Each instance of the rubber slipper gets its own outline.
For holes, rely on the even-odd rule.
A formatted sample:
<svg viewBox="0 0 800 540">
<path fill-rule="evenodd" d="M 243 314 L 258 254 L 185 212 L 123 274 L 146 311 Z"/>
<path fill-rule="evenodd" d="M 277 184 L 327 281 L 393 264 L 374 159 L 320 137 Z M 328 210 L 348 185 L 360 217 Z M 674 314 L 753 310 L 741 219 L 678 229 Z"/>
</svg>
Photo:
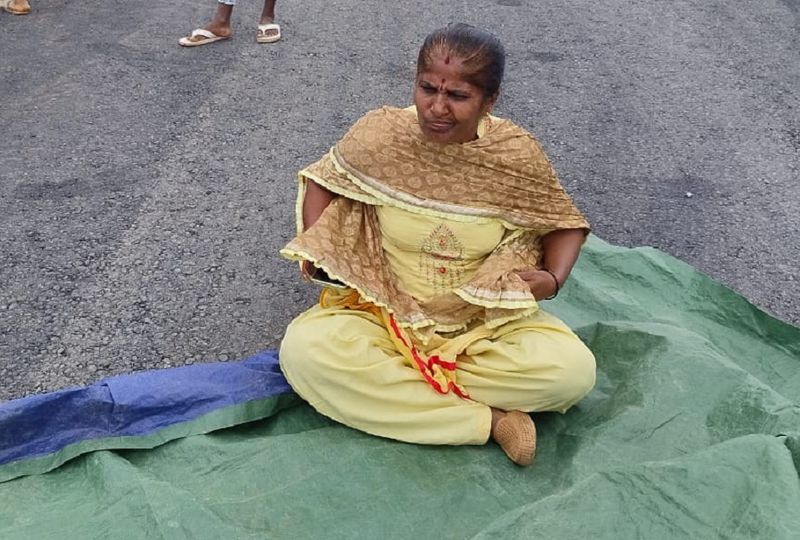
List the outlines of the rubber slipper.
<svg viewBox="0 0 800 540">
<path fill-rule="evenodd" d="M 281 38 L 281 30 L 279 25 L 275 23 L 269 23 L 267 24 L 260 24 L 257 29 L 256 40 L 259 43 L 271 43 L 279 41 Z"/>
<path fill-rule="evenodd" d="M 25 15 L 31 13 L 31 7 L 28 2 L 24 2 L 23 7 L 17 8 L 11 7 L 13 0 L 2 0 L 0 3 L 0 8 L 14 15 Z"/>
<path fill-rule="evenodd" d="M 183 37 L 179 39 L 179 45 L 186 47 L 192 47 L 206 45 L 218 41 L 227 39 L 231 36 L 219 36 L 205 29 L 199 28 L 192 31 L 191 35 L 187 37 Z M 199 37 L 204 38 L 198 40 L 192 38 L 196 38 Z"/>
</svg>

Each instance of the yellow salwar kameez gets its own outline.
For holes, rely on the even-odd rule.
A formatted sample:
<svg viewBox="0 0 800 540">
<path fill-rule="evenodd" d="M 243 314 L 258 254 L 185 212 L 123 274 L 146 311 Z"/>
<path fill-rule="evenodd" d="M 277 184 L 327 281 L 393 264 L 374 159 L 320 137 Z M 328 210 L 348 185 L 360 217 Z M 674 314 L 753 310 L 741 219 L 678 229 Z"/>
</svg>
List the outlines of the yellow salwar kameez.
<svg viewBox="0 0 800 540">
<path fill-rule="evenodd" d="M 298 235 L 282 252 L 286 257 L 311 261 L 351 287 L 346 289 L 325 288 L 318 305 L 301 314 L 288 327 L 280 349 L 281 367 L 293 389 L 319 412 L 335 420 L 368 433 L 409 442 L 433 444 L 485 444 L 490 434 L 492 407 L 504 410 L 565 412 L 594 386 L 595 362 L 592 353 L 563 322 L 542 310 L 526 289 L 518 284 L 514 272 L 534 266 L 539 257 L 538 237 L 566 222 L 567 227 L 586 227 L 585 221 L 571 206 L 571 201 L 561 202 L 569 215 L 561 221 L 527 223 L 490 212 L 466 212 L 440 204 L 434 211 L 427 211 L 400 194 L 395 197 L 369 189 L 357 179 L 364 172 L 344 166 L 346 144 L 314 166 L 301 172 L 297 212 L 301 214 L 305 180 L 310 179 L 339 194 L 312 228 L 304 232 L 301 217 L 298 221 Z M 350 180 L 366 193 L 355 193 L 347 184 Z M 374 183 L 376 177 L 363 175 Z"/>
</svg>

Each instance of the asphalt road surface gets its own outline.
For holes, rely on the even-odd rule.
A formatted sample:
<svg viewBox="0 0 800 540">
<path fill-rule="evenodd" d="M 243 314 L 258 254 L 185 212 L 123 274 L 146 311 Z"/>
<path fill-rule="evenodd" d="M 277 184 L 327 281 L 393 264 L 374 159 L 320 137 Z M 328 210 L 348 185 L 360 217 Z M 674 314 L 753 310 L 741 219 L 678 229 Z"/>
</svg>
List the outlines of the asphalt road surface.
<svg viewBox="0 0 800 540">
<path fill-rule="evenodd" d="M 254 42 L 259 2 L 242 0 L 234 13 L 234 39 L 203 47 L 180 49 L 176 40 L 204 22 L 214 10 L 214 1 L 32 0 L 34 12 L 22 18 L 0 13 L 0 401 L 90 382 L 107 375 L 204 361 L 239 359 L 277 344 L 288 321 L 315 300 L 317 289 L 300 281 L 295 265 L 278 258 L 277 251 L 292 235 L 296 170 L 321 156 L 363 112 L 384 104 L 408 105 L 417 50 L 427 32 L 450 21 L 465 21 L 495 32 L 508 48 L 507 77 L 496 113 L 513 119 L 539 136 L 567 188 L 602 238 L 624 246 L 651 245 L 675 255 L 735 289 L 768 312 L 797 325 L 800 321 L 798 294 L 800 255 L 800 0 L 729 1 L 587 0 L 403 1 L 324 0 L 278 1 L 277 12 L 285 40 L 268 46 Z"/>
</svg>

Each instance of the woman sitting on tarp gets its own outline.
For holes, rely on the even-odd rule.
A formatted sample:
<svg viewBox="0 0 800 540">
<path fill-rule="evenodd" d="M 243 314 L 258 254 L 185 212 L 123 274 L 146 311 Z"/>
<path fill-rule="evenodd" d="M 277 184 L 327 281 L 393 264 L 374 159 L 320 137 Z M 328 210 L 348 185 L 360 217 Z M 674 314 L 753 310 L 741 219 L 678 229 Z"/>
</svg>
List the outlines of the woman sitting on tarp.
<svg viewBox="0 0 800 540">
<path fill-rule="evenodd" d="M 318 304 L 296 318 L 288 328 L 280 350 L 281 366 L 293 389 L 321 413 L 353 428 L 384 437 L 424 444 L 484 444 L 491 436 L 515 464 L 530 465 L 535 451 L 536 431 L 528 412 L 565 411 L 589 392 L 595 381 L 594 355 L 562 321 L 540 309 L 539 301 L 553 298 L 566 282 L 588 230 L 588 223 L 565 193 L 535 137 L 511 122 L 488 115 L 497 100 L 505 62 L 505 52 L 498 38 L 470 26 L 457 23 L 429 34 L 419 53 L 412 108 L 385 107 L 366 114 L 322 159 L 301 171 L 297 209 L 298 235 L 281 251 L 284 256 L 300 261 L 304 274 L 327 282 Z"/>
</svg>

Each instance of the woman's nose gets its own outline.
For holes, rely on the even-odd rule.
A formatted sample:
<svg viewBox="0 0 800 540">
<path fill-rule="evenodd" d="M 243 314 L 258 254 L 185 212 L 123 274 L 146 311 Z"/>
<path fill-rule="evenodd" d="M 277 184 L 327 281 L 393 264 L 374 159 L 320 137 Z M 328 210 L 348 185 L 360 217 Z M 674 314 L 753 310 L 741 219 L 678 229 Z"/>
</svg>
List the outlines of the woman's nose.
<svg viewBox="0 0 800 540">
<path fill-rule="evenodd" d="M 438 116 L 444 116 L 447 112 L 447 105 L 446 96 L 438 92 L 434 97 L 433 102 L 431 108 L 432 113 Z"/>
</svg>

